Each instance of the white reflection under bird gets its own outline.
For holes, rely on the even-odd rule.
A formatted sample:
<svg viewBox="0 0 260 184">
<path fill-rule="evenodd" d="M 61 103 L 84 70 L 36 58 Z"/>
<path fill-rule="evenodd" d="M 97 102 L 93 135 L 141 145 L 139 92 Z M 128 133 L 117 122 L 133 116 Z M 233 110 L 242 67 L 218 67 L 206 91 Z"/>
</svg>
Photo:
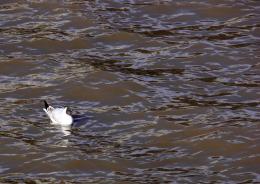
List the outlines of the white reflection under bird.
<svg viewBox="0 0 260 184">
<path fill-rule="evenodd" d="M 73 121 L 73 120 L 72 116 L 67 113 L 67 107 L 61 108 L 55 108 L 51 106 L 49 106 L 47 102 L 44 100 L 45 109 L 44 107 L 43 109 L 46 113 L 52 122 L 54 124 L 55 124 L 63 126 L 68 126 L 72 125 Z"/>
</svg>

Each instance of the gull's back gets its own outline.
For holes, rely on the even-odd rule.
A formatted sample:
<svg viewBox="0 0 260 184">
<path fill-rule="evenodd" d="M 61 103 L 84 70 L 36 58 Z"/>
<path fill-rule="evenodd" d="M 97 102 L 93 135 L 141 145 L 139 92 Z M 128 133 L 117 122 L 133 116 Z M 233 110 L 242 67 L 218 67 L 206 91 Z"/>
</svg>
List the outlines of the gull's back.
<svg viewBox="0 0 260 184">
<path fill-rule="evenodd" d="M 60 124 L 58 125 L 68 126 L 72 124 L 73 120 L 71 116 L 67 114 L 67 107 L 63 108 L 53 108 L 53 107 L 48 105 L 46 101 L 45 102 L 45 108 L 43 109 L 49 117 L 54 124 Z"/>
</svg>

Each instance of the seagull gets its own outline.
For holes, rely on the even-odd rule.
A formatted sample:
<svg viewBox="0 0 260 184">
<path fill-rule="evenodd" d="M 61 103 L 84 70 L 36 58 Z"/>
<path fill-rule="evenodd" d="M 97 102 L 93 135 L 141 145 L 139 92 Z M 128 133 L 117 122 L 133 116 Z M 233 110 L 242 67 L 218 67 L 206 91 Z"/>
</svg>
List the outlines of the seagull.
<svg viewBox="0 0 260 184">
<path fill-rule="evenodd" d="M 44 100 L 45 109 L 44 107 L 43 109 L 46 113 L 50 119 L 53 123 L 54 124 L 60 125 L 63 126 L 69 126 L 73 123 L 73 119 L 71 115 L 67 114 L 67 107 L 61 108 L 55 108 L 51 106 L 49 106 L 47 102 Z"/>
</svg>

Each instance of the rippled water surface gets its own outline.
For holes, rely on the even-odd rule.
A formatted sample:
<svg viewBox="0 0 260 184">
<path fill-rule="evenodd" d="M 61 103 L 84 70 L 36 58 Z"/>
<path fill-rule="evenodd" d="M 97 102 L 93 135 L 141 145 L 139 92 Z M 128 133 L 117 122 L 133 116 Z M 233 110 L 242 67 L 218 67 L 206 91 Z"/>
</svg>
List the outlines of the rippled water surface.
<svg viewBox="0 0 260 184">
<path fill-rule="evenodd" d="M 106 1 L 60 0 L 24 0 L 18 1 L 0 0 L 0 183 L 124 183 L 128 184 L 143 183 L 260 183 L 260 113 L 259 108 L 260 86 L 260 15 L 260 2 L 256 0 L 203 0 L 199 1 L 169 0 L 112 0 Z M 77 119 L 70 131 L 51 125 L 42 108 L 42 99 L 48 100 L 53 106 L 69 106 Z"/>
</svg>

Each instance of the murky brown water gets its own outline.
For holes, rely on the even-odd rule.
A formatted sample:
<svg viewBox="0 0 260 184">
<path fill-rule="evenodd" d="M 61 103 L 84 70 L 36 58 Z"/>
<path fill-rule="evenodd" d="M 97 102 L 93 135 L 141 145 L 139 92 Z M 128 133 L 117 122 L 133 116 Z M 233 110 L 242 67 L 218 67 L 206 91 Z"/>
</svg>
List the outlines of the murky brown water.
<svg viewBox="0 0 260 184">
<path fill-rule="evenodd" d="M 226 183 L 260 183 L 260 115 L 259 111 L 260 79 L 259 65 L 260 49 L 260 1 L 254 0 L 182 1 L 158 0 L 137 1 L 133 0 L 87 1 L 79 0 L 49 1 L 45 0 L 15 1 L 1 0 L 0 5 L 0 175 L 0 183 L 57 183 L 62 180 L 66 183 Z M 58 127 L 51 125 L 42 109 L 42 99 L 46 99 L 53 105 L 70 106 L 77 118 L 76 122 L 68 135 Z"/>
</svg>

